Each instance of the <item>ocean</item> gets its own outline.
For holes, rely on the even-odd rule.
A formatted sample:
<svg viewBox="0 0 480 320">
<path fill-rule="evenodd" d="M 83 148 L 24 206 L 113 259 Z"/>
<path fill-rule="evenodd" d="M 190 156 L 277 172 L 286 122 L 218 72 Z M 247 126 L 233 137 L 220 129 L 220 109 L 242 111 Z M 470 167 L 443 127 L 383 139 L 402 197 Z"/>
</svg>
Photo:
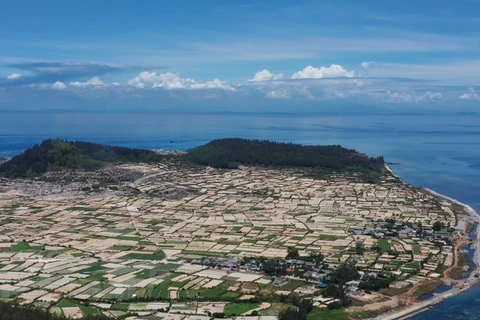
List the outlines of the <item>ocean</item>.
<svg viewBox="0 0 480 320">
<path fill-rule="evenodd" d="M 19 153 L 34 144 L 48 138 L 58 138 L 87 141 L 150 149 L 188 149 L 205 143 L 215 138 L 234 137 L 274 140 L 307 144 L 338 144 L 375 156 L 383 155 L 391 168 L 404 180 L 416 186 L 426 187 L 465 203 L 480 212 L 480 116 L 473 114 L 400 114 L 396 113 L 348 114 L 319 113 L 315 114 L 273 113 L 213 113 L 209 114 L 193 113 L 174 114 L 136 113 L 83 113 L 61 112 L 37 113 L 5 113 L 0 113 L 0 157 L 8 157 Z M 480 319 L 480 286 L 445 301 L 429 311 L 411 318 L 416 320 L 431 319 Z"/>
</svg>

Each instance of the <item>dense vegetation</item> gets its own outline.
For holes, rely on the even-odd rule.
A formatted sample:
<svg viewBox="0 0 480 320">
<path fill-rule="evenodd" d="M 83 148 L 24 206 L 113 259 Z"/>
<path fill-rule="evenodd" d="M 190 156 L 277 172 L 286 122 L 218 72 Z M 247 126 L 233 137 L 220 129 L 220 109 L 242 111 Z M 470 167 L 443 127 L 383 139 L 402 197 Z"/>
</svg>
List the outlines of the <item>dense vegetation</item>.
<svg viewBox="0 0 480 320">
<path fill-rule="evenodd" d="M 289 307 L 289 308 L 280 312 L 278 318 L 280 320 L 307 320 L 307 316 L 314 308 L 312 301 L 313 300 L 307 299 L 301 299 L 296 308 Z"/>
<path fill-rule="evenodd" d="M 20 306 L 16 304 L 12 304 L 0 301 L 0 320 L 67 320 L 68 318 L 64 316 L 56 315 L 52 314 L 46 310 L 41 308 L 37 308 L 30 306 Z M 105 320 L 110 318 L 103 316 L 86 316 L 80 319 L 87 320 Z"/>
<path fill-rule="evenodd" d="M 75 141 L 51 140 L 46 140 L 39 144 L 28 149 L 23 153 L 12 158 L 11 160 L 0 165 L 0 175 L 7 177 L 34 177 L 42 174 L 48 171 L 63 169 L 81 169 L 90 170 L 97 169 L 107 164 L 112 163 L 139 162 L 150 163 L 160 161 L 165 157 L 158 154 L 152 151 L 122 147 L 105 145 L 94 143 Z"/>
<path fill-rule="evenodd" d="M 186 155 L 186 159 L 197 164 L 208 165 L 219 168 L 236 168 L 240 165 L 258 165 L 276 167 L 291 167 L 322 168 L 336 171 L 355 170 L 361 170 L 381 172 L 384 166 L 384 162 L 383 157 L 375 158 L 371 158 L 352 149 L 347 149 L 337 145 L 327 146 L 305 146 L 297 144 L 255 140 L 250 140 L 235 138 L 214 140 L 206 144 L 190 150 Z"/>
<path fill-rule="evenodd" d="M 240 165 L 251 165 L 281 168 L 305 168 L 312 177 L 319 177 L 326 173 L 339 172 L 350 172 L 360 174 L 367 178 L 367 182 L 377 182 L 384 169 L 384 157 L 372 158 L 351 149 L 347 149 L 340 146 L 305 146 L 297 144 L 234 138 L 216 140 L 188 151 L 185 155 L 175 159 L 191 164 L 212 166 L 218 168 L 236 168 Z M 47 140 L 28 149 L 23 153 L 0 165 L 0 176 L 11 177 L 34 177 L 39 176 L 48 171 L 72 169 L 95 170 L 108 164 L 133 162 L 152 163 L 176 156 L 160 155 L 152 151 L 77 141 L 51 140 Z"/>
</svg>

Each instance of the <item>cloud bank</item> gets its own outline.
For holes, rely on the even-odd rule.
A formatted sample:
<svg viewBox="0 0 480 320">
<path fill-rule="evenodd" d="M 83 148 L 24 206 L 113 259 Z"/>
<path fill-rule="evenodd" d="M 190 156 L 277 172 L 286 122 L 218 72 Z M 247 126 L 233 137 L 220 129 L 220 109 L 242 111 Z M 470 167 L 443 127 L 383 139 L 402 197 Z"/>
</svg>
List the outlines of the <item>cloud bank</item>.
<svg viewBox="0 0 480 320">
<path fill-rule="evenodd" d="M 160 72 L 154 69 L 145 69 L 139 72 L 134 72 L 128 67 L 115 67 L 95 63 L 75 62 L 51 63 L 27 63 L 15 64 L 27 73 L 14 72 L 4 76 L 0 83 L 0 108 L 22 101 L 27 97 L 44 96 L 37 101 L 62 101 L 67 104 L 71 101 L 80 101 L 91 99 L 136 105 L 140 102 L 171 105 L 182 103 L 186 105 L 220 102 L 224 98 L 223 105 L 228 106 L 244 101 L 246 105 L 257 104 L 290 104 L 298 102 L 299 105 L 310 104 L 320 105 L 324 102 L 333 102 L 398 105 L 441 105 L 453 101 L 471 106 L 480 99 L 480 88 L 472 86 L 446 86 L 429 80 L 391 77 L 371 76 L 370 72 L 400 67 L 393 64 L 386 64 L 370 61 L 363 61 L 356 71 L 339 64 L 315 67 L 311 65 L 290 73 L 275 73 L 263 68 L 245 80 L 227 81 L 216 78 L 212 80 L 190 78 L 175 72 Z M 115 76 L 116 72 L 126 75 L 119 82 Z"/>
<path fill-rule="evenodd" d="M 328 67 L 323 66 L 316 68 L 310 65 L 306 67 L 302 70 L 294 73 L 291 77 L 291 79 L 319 79 L 324 78 L 347 77 L 352 77 L 356 74 L 352 71 L 346 70 L 342 65 L 333 64 Z"/>
<path fill-rule="evenodd" d="M 168 90 L 177 90 L 184 89 L 188 90 L 203 89 L 218 89 L 228 91 L 236 91 L 236 89 L 229 85 L 227 83 L 216 78 L 212 81 L 201 82 L 190 78 L 181 78 L 179 74 L 169 72 L 158 74 L 156 72 L 142 71 L 135 77 L 128 81 L 128 84 L 134 87 L 142 89 L 145 88 L 162 88 Z"/>
<path fill-rule="evenodd" d="M 256 73 L 255 74 L 253 78 L 248 80 L 248 81 L 253 82 L 270 81 L 273 80 L 279 80 L 283 78 L 284 76 L 284 74 L 283 73 L 277 74 L 272 73 L 268 70 L 267 69 L 263 69 L 263 70 Z"/>
</svg>

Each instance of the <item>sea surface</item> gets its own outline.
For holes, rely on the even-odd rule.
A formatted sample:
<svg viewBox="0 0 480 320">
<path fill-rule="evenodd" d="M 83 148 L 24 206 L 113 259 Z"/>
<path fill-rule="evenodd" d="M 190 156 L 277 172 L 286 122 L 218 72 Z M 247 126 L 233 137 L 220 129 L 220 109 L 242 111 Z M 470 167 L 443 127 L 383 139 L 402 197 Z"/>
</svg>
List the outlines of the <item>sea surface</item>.
<svg viewBox="0 0 480 320">
<path fill-rule="evenodd" d="M 0 157 L 12 156 L 47 138 L 57 138 L 80 140 L 151 149 L 187 149 L 206 143 L 215 138 L 234 137 L 274 140 L 307 144 L 338 144 L 375 156 L 383 155 L 390 166 L 401 178 L 414 185 L 429 188 L 465 203 L 480 212 L 480 116 L 473 114 L 368 114 L 299 114 L 273 113 L 265 114 L 243 113 L 189 114 L 91 113 L 7 113 L 0 113 Z M 480 287 L 476 287 L 438 305 L 431 310 L 416 316 L 411 319 L 480 319 Z"/>
</svg>

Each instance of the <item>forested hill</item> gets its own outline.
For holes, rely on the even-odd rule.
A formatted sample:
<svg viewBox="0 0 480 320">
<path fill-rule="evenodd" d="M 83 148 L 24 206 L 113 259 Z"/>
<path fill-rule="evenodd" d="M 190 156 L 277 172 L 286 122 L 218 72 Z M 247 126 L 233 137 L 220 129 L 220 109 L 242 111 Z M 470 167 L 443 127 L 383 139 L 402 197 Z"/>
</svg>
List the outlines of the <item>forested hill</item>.
<svg viewBox="0 0 480 320">
<path fill-rule="evenodd" d="M 257 165 L 277 167 L 296 167 L 319 168 L 329 169 L 337 171 L 353 170 L 382 172 L 384 165 L 384 157 L 372 158 L 351 149 L 347 149 L 337 145 L 327 146 L 306 146 L 297 144 L 255 140 L 250 140 L 235 138 L 224 139 L 214 140 L 206 144 L 190 150 L 185 156 L 186 159 L 197 164 L 208 165 L 219 168 L 236 168 L 239 164 L 248 165 Z"/>
<path fill-rule="evenodd" d="M 374 173 L 377 177 L 385 167 L 383 157 L 372 158 L 351 149 L 347 149 L 340 146 L 306 146 L 297 144 L 233 138 L 215 140 L 190 150 L 184 155 L 161 155 L 149 150 L 136 149 L 85 142 L 57 140 L 47 140 L 28 149 L 23 153 L 0 165 L 0 176 L 9 177 L 34 177 L 39 176 L 48 171 L 71 169 L 94 170 L 108 164 L 129 163 L 155 163 L 170 158 L 175 157 L 178 161 L 192 164 L 213 166 L 219 168 L 236 168 L 240 165 L 251 165 L 282 168 L 282 167 L 312 168 L 340 172 L 350 171 L 369 174 Z"/>
<path fill-rule="evenodd" d="M 45 140 L 41 144 L 33 146 L 21 154 L 0 165 L 0 176 L 11 177 L 34 177 L 51 170 L 68 169 L 75 169 L 94 170 L 108 164 L 115 163 L 140 162 L 149 163 L 160 161 L 166 157 L 152 151 L 85 142 L 56 140 Z"/>
</svg>

